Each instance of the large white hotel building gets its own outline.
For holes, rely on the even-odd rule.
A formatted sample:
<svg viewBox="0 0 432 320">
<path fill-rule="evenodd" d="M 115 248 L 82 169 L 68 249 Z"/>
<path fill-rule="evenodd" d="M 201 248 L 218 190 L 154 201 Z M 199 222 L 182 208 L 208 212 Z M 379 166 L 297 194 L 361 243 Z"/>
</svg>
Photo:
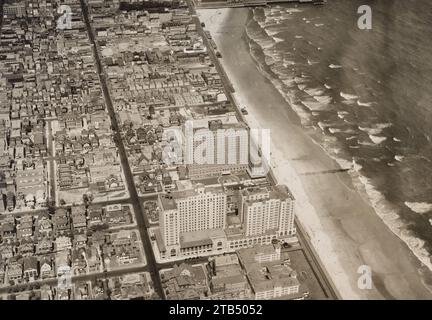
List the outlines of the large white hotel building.
<svg viewBox="0 0 432 320">
<path fill-rule="evenodd" d="M 273 239 L 288 239 L 295 236 L 294 213 L 294 200 L 288 189 L 284 186 L 255 187 L 238 190 L 238 213 L 235 219 L 236 223 L 230 223 L 227 219 L 227 196 L 222 187 L 206 187 L 199 184 L 193 189 L 174 192 L 169 195 L 159 196 L 159 205 L 160 209 L 159 220 L 160 228 L 156 232 L 156 238 L 161 258 L 200 256 L 233 251 L 242 248 L 260 244 L 270 244 Z"/>
<path fill-rule="evenodd" d="M 196 179 L 220 175 L 226 172 L 235 173 L 246 172 L 249 166 L 249 132 L 247 126 L 243 123 L 224 123 L 220 120 L 213 120 L 207 122 L 206 126 L 199 125 L 195 126 L 189 134 L 191 138 L 186 137 L 184 146 L 186 163 L 188 163 L 188 174 L 191 179 Z"/>
</svg>

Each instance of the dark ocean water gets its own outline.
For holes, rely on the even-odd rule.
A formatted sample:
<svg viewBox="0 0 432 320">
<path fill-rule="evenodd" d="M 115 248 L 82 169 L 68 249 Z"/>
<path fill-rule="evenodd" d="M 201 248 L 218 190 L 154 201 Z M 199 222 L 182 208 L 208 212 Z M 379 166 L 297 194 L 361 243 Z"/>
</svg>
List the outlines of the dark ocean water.
<svg viewBox="0 0 432 320">
<path fill-rule="evenodd" d="M 281 5 L 268 8 L 253 9 L 253 17 L 246 28 L 252 53 L 266 74 L 290 103 L 299 116 L 304 126 L 319 144 L 344 167 L 349 168 L 359 178 L 378 214 L 391 229 L 408 244 L 415 254 L 431 268 L 430 254 L 432 250 L 432 25 L 432 8 L 428 0 L 383 0 L 379 1 L 329 0 L 325 6 L 309 6 Z M 367 3 L 372 9 L 372 30 L 361 30 L 357 27 L 358 7 Z"/>
</svg>

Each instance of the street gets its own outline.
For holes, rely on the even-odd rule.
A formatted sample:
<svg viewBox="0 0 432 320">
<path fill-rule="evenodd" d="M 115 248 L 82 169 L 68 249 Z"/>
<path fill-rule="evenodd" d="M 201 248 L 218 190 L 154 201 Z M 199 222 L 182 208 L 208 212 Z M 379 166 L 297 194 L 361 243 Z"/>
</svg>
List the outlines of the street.
<svg viewBox="0 0 432 320">
<path fill-rule="evenodd" d="M 161 297 L 163 297 L 162 285 L 158 274 L 158 270 L 154 254 L 152 249 L 149 235 L 147 229 L 149 225 L 147 218 L 144 215 L 141 200 L 138 195 L 131 170 L 128 161 L 126 152 L 120 132 L 119 126 L 116 119 L 115 112 L 108 88 L 104 74 L 103 68 L 100 59 L 97 44 L 95 38 L 94 32 L 89 21 L 88 10 L 84 0 L 81 0 L 81 4 L 84 20 L 86 25 L 90 40 L 93 46 L 94 55 L 96 62 L 96 66 L 109 115 L 110 115 L 112 127 L 114 135 L 114 140 L 117 146 L 119 153 L 130 196 L 131 203 L 134 209 L 136 220 L 142 241 L 146 257 L 148 271 L 150 272 L 156 293 Z"/>
</svg>

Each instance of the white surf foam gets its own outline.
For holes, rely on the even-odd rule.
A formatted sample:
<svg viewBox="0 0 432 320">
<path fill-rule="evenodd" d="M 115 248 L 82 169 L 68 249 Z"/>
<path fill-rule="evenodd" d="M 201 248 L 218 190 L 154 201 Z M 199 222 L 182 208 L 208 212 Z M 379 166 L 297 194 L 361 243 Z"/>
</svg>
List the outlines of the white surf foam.
<svg viewBox="0 0 432 320">
<path fill-rule="evenodd" d="M 402 162 L 404 158 L 405 157 L 400 155 L 396 155 L 394 156 L 395 160 L 396 160 L 400 162 Z"/>
<path fill-rule="evenodd" d="M 351 94 L 343 93 L 345 92 L 340 92 L 340 96 L 347 100 L 354 100 L 358 98 L 358 96 Z"/>
<path fill-rule="evenodd" d="M 394 234 L 407 244 L 410 249 L 422 263 L 432 270 L 432 263 L 430 255 L 424 246 L 424 241 L 415 236 L 412 231 L 407 229 L 407 227 L 398 214 L 398 210 L 388 202 L 383 194 L 375 188 L 370 179 L 367 178 L 361 175 L 358 175 L 359 179 L 361 182 L 375 211 L 382 220 Z"/>
<path fill-rule="evenodd" d="M 367 107 L 371 107 L 373 104 L 373 102 L 362 102 L 359 100 L 357 100 L 357 105 Z"/>
<path fill-rule="evenodd" d="M 424 214 L 428 212 L 432 211 L 432 205 L 431 203 L 423 202 L 409 202 L 407 201 L 403 203 L 413 211 L 419 214 Z"/>
<path fill-rule="evenodd" d="M 375 144 L 370 142 L 364 141 L 358 141 L 359 146 L 360 145 L 367 146 L 375 146 Z"/>
<path fill-rule="evenodd" d="M 387 140 L 387 137 L 380 136 L 370 135 L 369 134 L 369 138 L 376 144 L 380 144 L 386 140 Z"/>
<path fill-rule="evenodd" d="M 323 94 L 324 92 L 324 91 L 318 88 L 308 88 L 303 91 L 305 92 L 312 97 L 314 96 L 318 96 Z"/>
<path fill-rule="evenodd" d="M 320 121 L 317 123 L 319 127 L 322 131 L 326 131 L 325 130 L 328 126 L 328 125 Z"/>
<path fill-rule="evenodd" d="M 331 134 L 343 132 L 343 130 L 336 128 L 329 128 L 329 132 L 333 133 Z"/>
<path fill-rule="evenodd" d="M 359 129 L 364 132 L 368 133 L 370 135 L 377 135 L 381 133 L 382 131 L 382 129 L 380 128 L 376 128 L 364 127 L 358 126 Z"/>
<path fill-rule="evenodd" d="M 301 13 L 302 11 L 301 9 L 295 8 L 285 8 L 285 12 L 292 14 L 293 13 Z"/>
<path fill-rule="evenodd" d="M 311 111 L 321 111 L 328 110 L 328 103 L 322 103 L 315 100 L 315 101 L 311 99 L 312 100 L 303 100 L 301 101 L 303 105 L 304 105 Z"/>
<path fill-rule="evenodd" d="M 313 97 L 320 103 L 325 105 L 329 105 L 332 101 L 332 98 L 330 96 L 322 95 L 314 95 Z"/>
<path fill-rule="evenodd" d="M 392 123 L 379 123 L 375 125 L 377 128 L 383 129 L 388 128 L 392 126 Z"/>
<path fill-rule="evenodd" d="M 273 30 L 266 28 L 265 29 L 265 33 L 266 31 L 267 35 L 271 37 L 281 32 L 278 30 Z"/>
<path fill-rule="evenodd" d="M 371 203 L 378 215 L 391 230 L 406 243 L 414 253 L 428 268 L 432 270 L 432 265 L 429 253 L 424 248 L 424 242 L 413 235 L 411 231 L 407 230 L 403 222 L 399 217 L 394 207 L 385 199 L 384 195 L 373 186 L 370 180 L 360 174 L 357 170 L 356 172 L 352 173 L 361 179 L 356 180 L 358 185 L 360 180 L 363 190 L 365 189 Z M 326 124 L 319 121 L 318 125 L 323 131 L 328 125 Z M 399 161 L 403 160 L 402 156 L 396 154 L 395 159 Z M 345 160 L 337 162 L 342 166 L 348 165 Z M 325 137 L 325 141 L 331 141 L 331 137 Z M 278 84 L 276 80 L 270 78 L 272 82 Z M 337 68 L 342 66 L 331 65 Z M 351 175 L 353 170 L 349 171 Z M 286 92 L 284 95 L 287 98 Z M 367 142 L 362 143 L 367 145 Z M 290 103 L 293 107 L 294 104 Z M 276 85 L 279 90 L 280 88 Z"/>
<path fill-rule="evenodd" d="M 296 85 L 295 81 L 293 80 L 295 79 L 283 79 L 282 82 L 288 87 L 293 87 L 291 86 Z"/>
<path fill-rule="evenodd" d="M 350 114 L 346 111 L 338 111 L 337 114 L 340 119 L 344 119 L 345 115 L 346 115 Z"/>
</svg>

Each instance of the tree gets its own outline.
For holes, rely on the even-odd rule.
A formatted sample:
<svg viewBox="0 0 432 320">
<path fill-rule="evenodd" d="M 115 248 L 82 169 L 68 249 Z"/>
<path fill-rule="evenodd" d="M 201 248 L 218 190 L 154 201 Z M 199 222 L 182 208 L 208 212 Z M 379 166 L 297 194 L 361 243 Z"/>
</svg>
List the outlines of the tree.
<svg viewBox="0 0 432 320">
<path fill-rule="evenodd" d="M 84 205 L 87 207 L 89 203 L 89 199 L 87 194 L 85 193 L 84 192 L 83 197 L 82 195 Z"/>
<path fill-rule="evenodd" d="M 89 192 L 86 194 L 88 198 L 88 204 L 91 204 L 92 203 L 94 199 L 94 195 L 90 192 Z"/>
<path fill-rule="evenodd" d="M 54 215 L 56 210 L 55 205 L 55 201 L 53 200 L 49 200 L 47 206 L 48 212 L 50 215 Z"/>
</svg>

